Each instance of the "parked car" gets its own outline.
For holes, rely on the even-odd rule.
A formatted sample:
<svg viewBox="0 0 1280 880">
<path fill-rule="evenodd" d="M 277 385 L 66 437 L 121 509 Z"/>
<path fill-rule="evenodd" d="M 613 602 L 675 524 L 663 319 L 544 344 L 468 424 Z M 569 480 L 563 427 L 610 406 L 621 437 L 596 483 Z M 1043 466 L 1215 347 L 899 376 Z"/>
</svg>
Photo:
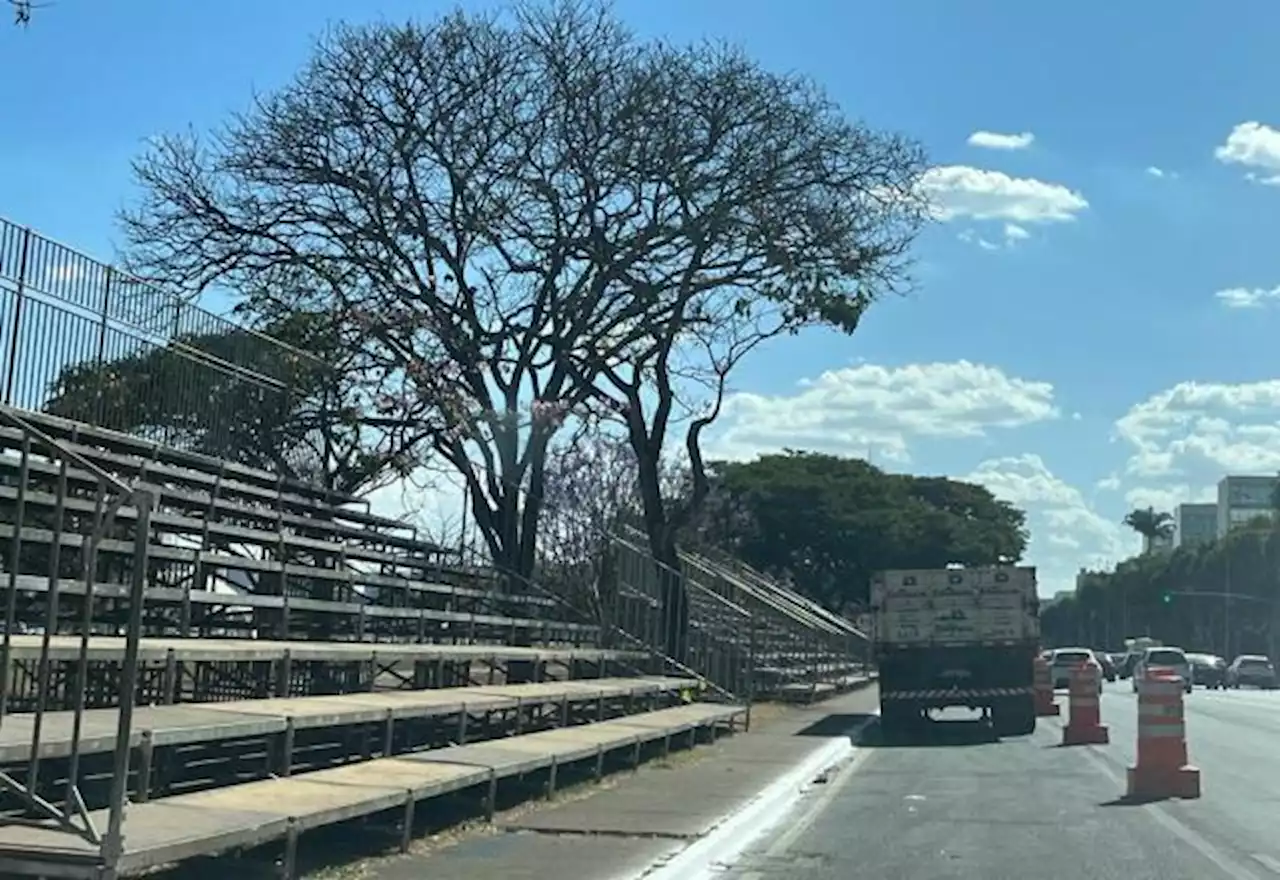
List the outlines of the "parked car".
<svg viewBox="0 0 1280 880">
<path fill-rule="evenodd" d="M 1138 692 L 1139 682 L 1147 675 L 1147 670 L 1158 668 L 1169 669 L 1183 680 L 1186 692 L 1190 693 L 1194 688 L 1192 668 L 1186 654 L 1181 648 L 1167 646 L 1146 648 L 1133 667 L 1133 692 Z"/>
<path fill-rule="evenodd" d="M 1225 682 L 1227 687 L 1238 688 L 1244 685 L 1266 689 L 1274 689 L 1276 685 L 1276 675 L 1274 667 L 1268 657 L 1260 655 L 1241 655 L 1234 659 L 1226 671 Z"/>
<path fill-rule="evenodd" d="M 1193 683 L 1211 689 L 1217 689 L 1225 687 L 1225 673 L 1228 665 L 1225 659 L 1216 655 L 1200 653 L 1187 654 L 1192 666 Z"/>
<path fill-rule="evenodd" d="M 1088 664 L 1100 665 L 1093 651 L 1087 648 L 1060 648 L 1053 651 L 1049 663 L 1052 682 L 1055 689 L 1068 688 L 1071 670 L 1079 665 Z M 1102 676 L 1099 676 L 1099 691 L 1102 686 Z"/>
</svg>

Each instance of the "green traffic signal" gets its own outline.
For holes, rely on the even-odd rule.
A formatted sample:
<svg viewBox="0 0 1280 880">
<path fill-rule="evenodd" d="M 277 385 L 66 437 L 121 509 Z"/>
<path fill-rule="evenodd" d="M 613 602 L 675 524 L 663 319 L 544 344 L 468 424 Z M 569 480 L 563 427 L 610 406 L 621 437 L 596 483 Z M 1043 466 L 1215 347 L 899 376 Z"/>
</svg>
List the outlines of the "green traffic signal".
<svg viewBox="0 0 1280 880">
<path fill-rule="evenodd" d="M 1162 594 L 1162 601 L 1166 604 L 1170 604 L 1173 600 L 1173 594 L 1167 591 Z"/>
</svg>

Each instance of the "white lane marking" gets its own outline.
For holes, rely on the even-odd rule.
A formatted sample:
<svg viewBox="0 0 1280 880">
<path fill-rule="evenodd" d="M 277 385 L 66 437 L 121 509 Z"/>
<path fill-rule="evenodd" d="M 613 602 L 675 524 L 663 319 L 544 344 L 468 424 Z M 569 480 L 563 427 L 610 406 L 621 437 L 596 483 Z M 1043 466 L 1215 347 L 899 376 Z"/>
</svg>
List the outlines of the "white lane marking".
<svg viewBox="0 0 1280 880">
<path fill-rule="evenodd" d="M 824 787 L 821 795 L 813 801 L 805 812 L 788 826 L 787 830 L 778 836 L 763 853 L 766 857 L 772 859 L 786 854 L 802 834 L 806 832 L 848 785 L 869 753 L 865 750 L 857 750 L 849 761 L 840 768 L 834 779 L 830 779 Z"/>
<path fill-rule="evenodd" d="M 845 734 L 832 739 L 812 753 L 799 765 L 773 782 L 739 809 L 723 818 L 710 832 L 665 862 L 648 868 L 633 877 L 637 880 L 706 880 L 721 872 L 719 867 L 735 859 L 786 816 L 809 789 L 814 779 L 858 751 L 851 741 L 874 717 Z"/>
<path fill-rule="evenodd" d="M 1134 808 L 1143 810 L 1158 823 L 1218 867 L 1225 875 L 1233 880 L 1260 880 L 1259 875 L 1242 863 L 1235 860 L 1216 847 L 1201 835 L 1173 816 L 1158 803 L 1154 802 Z M 1084 749 L 1079 752 L 1086 756 L 1094 767 L 1122 787 L 1127 784 L 1127 780 L 1097 754 L 1090 749 Z"/>
</svg>

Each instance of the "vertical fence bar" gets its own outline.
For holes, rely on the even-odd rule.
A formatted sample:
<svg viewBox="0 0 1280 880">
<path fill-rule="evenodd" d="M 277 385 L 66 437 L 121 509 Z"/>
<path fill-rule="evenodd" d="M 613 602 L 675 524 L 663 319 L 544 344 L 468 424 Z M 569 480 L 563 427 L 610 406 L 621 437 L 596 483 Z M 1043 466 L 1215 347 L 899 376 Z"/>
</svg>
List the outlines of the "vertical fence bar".
<svg viewBox="0 0 1280 880">
<path fill-rule="evenodd" d="M 11 679 L 14 674 L 12 656 L 12 634 L 15 623 L 17 602 L 19 562 L 22 551 L 22 535 L 30 468 L 30 436 L 24 433 L 21 443 L 19 474 L 12 538 L 10 544 L 10 567 L 8 577 L 8 593 L 5 606 L 5 623 L 2 648 L 0 648 L 0 673 L 0 726 L 7 712 L 11 688 Z"/>
<path fill-rule="evenodd" d="M 45 624 L 42 636 L 38 670 L 36 706 L 31 735 L 31 752 L 28 765 L 27 786 L 31 792 L 38 793 L 41 756 L 40 744 L 43 728 L 44 716 L 48 703 L 51 669 L 51 640 L 58 627 L 61 579 L 61 551 L 64 538 L 67 491 L 67 463 L 64 457 L 59 462 L 52 540 L 49 551 L 49 572 Z"/>
<path fill-rule="evenodd" d="M 102 856 L 108 874 L 113 870 L 123 852 L 125 818 L 131 750 L 131 731 L 138 686 L 141 640 L 144 618 L 144 606 L 148 576 L 151 521 L 154 500 L 150 492 L 138 490 L 133 496 L 136 508 L 135 547 L 130 588 L 130 610 L 122 672 L 122 682 L 111 783 L 108 830 L 102 845 Z"/>
<path fill-rule="evenodd" d="M 109 507 L 107 501 L 107 487 L 99 482 L 97 493 L 91 534 L 84 538 L 82 562 L 84 592 L 80 640 L 77 662 L 71 751 L 64 797 L 64 809 L 69 812 L 80 807 L 78 788 L 81 738 L 89 672 L 89 656 L 90 634 L 93 626 L 94 590 L 97 573 L 98 548 L 114 512 L 114 507 Z"/>
<path fill-rule="evenodd" d="M 16 283 L 13 319 L 11 329 L 3 404 L 7 406 L 12 404 L 12 395 L 17 369 L 19 340 L 28 269 L 29 265 L 32 233 L 29 228 L 24 228 L 22 232 L 18 273 Z"/>
</svg>

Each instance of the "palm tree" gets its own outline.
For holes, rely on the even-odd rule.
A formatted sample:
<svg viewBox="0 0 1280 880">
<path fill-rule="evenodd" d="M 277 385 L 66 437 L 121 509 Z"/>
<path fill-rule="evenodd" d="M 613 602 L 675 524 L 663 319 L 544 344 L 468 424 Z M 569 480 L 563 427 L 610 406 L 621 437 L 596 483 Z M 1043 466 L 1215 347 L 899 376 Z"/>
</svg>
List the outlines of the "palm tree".
<svg viewBox="0 0 1280 880">
<path fill-rule="evenodd" d="M 1143 555 L 1148 554 L 1152 552 L 1157 541 L 1163 541 L 1172 537 L 1174 530 L 1173 516 L 1166 512 L 1156 512 L 1153 507 L 1135 509 L 1126 515 L 1123 521 L 1124 525 L 1128 526 L 1143 537 Z"/>
</svg>

